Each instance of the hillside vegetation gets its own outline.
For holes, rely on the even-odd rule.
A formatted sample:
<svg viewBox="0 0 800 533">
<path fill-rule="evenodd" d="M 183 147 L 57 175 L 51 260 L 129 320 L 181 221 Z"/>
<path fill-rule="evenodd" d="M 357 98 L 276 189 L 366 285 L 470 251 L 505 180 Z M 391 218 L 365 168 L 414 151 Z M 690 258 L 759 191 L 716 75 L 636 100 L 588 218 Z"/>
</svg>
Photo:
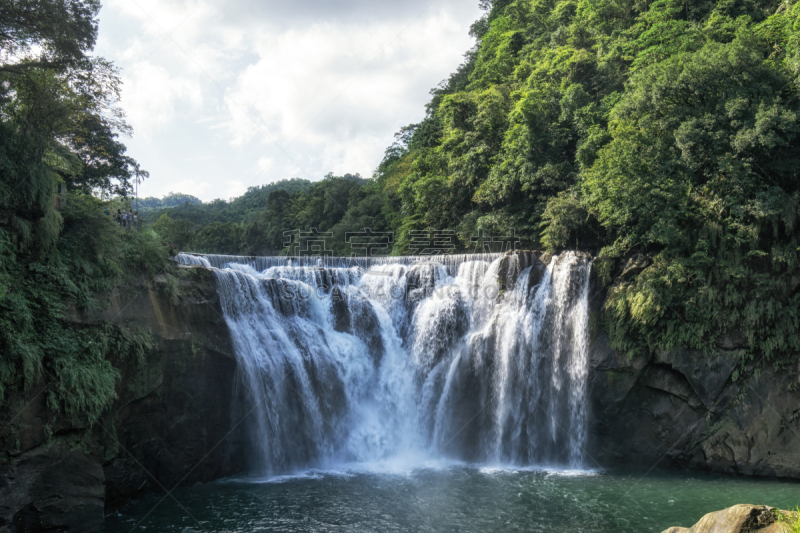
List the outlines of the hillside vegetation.
<svg viewBox="0 0 800 533">
<path fill-rule="evenodd" d="M 601 321 L 616 348 L 629 352 L 684 346 L 710 351 L 722 332 L 744 332 L 751 348 L 741 360 L 768 360 L 800 350 L 798 207 L 800 200 L 800 1 L 732 0 L 689 2 L 673 0 L 484 0 L 485 15 L 471 27 L 477 42 L 458 71 L 434 90 L 423 121 L 403 129 L 369 182 L 349 186 L 331 178 L 304 192 L 276 193 L 259 220 L 246 223 L 221 246 L 205 243 L 195 251 L 238 253 L 277 252 L 283 231 L 314 227 L 335 233 L 332 249 L 350 255 L 341 234 L 367 227 L 396 232 L 393 253 L 409 253 L 412 232 L 429 229 L 454 230 L 458 249 L 472 249 L 474 236 L 517 234 L 525 247 L 590 249 L 600 255 L 594 266 L 607 282 L 623 268 L 627 259 L 641 252 L 640 271 L 627 274 L 612 285 Z"/>
<path fill-rule="evenodd" d="M 105 294 L 136 276 L 173 271 L 167 250 L 157 233 L 125 231 L 104 214 L 104 204 L 91 193 L 127 197 L 135 180 L 148 176 L 127 153 L 118 136 L 131 134 L 118 103 L 120 79 L 112 63 L 89 55 L 97 38 L 96 18 L 101 5 L 95 0 L 52 1 L 44 0 L 20 0 L 4 3 L 0 11 L 0 250 L 0 409 L 12 418 L 8 403 L 14 392 L 30 392 L 39 387 L 53 413 L 63 413 L 89 426 L 116 397 L 115 386 L 120 375 L 109 359 L 142 356 L 149 340 L 143 332 L 127 331 L 106 323 L 80 325 L 69 319 L 71 310 L 89 310 L 103 304 L 96 295 Z M 0 439 L 12 438 L 4 431 Z"/>
<path fill-rule="evenodd" d="M 593 267 L 607 286 L 607 300 L 598 322 L 617 349 L 632 354 L 687 346 L 711 353 L 722 333 L 743 333 L 749 347 L 741 352 L 742 373 L 755 361 L 795 369 L 800 348 L 800 244 L 797 239 L 800 186 L 800 1 L 752 0 L 681 2 L 673 0 L 483 0 L 485 15 L 470 28 L 477 42 L 457 71 L 433 91 L 422 122 L 401 129 L 372 178 L 327 175 L 321 182 L 290 180 L 252 189 L 240 199 L 200 204 L 188 196 L 144 203 L 148 230 L 126 232 L 105 215 L 98 196 L 128 199 L 136 181 L 149 176 L 126 152 L 120 137 L 132 133 L 118 104 L 120 79 L 112 63 L 91 55 L 97 36 L 98 0 L 14 0 L 0 11 L 0 405 L 14 392 L 44 384 L 51 407 L 91 423 L 113 400 L 118 373 L 109 361 L 114 357 L 142 356 L 148 336 L 106 324 L 76 325 L 67 315 L 103 304 L 96 299 L 142 275 L 179 274 L 168 258 L 168 249 L 218 253 L 285 254 L 286 232 L 315 229 L 334 234 L 329 246 L 337 255 L 352 253 L 344 235 L 364 229 L 393 233 L 392 254 L 412 253 L 415 231 L 453 230 L 455 249 L 474 250 L 477 236 L 518 236 L 525 247 L 590 250 L 598 255 Z M 632 257 L 638 266 L 620 275 Z"/>
<path fill-rule="evenodd" d="M 425 121 L 409 129 L 405 142 L 387 157 L 378 174 L 388 205 L 398 196 L 403 216 L 393 227 L 401 233 L 428 225 L 455 228 L 463 239 L 480 230 L 504 233 L 515 227 L 534 246 L 595 249 L 600 255 L 595 267 L 609 279 L 633 253 L 647 254 L 640 274 L 620 279 L 610 288 L 602 322 L 616 348 L 630 352 L 686 346 L 710 352 L 722 332 L 743 331 L 751 349 L 741 355 L 743 366 L 752 357 L 765 361 L 800 352 L 800 321 L 798 216 L 800 197 L 800 99 L 800 2 L 737 0 L 694 2 L 675 1 L 539 0 L 493 3 L 487 15 L 472 27 L 479 42 L 460 71 L 435 92 Z"/>
<path fill-rule="evenodd" d="M 185 204 L 197 205 L 203 203 L 200 199 L 191 195 L 178 193 L 170 193 L 161 198 L 149 197 L 141 198 L 137 198 L 131 202 L 131 208 L 137 211 L 140 216 L 145 216 L 149 213 L 171 207 L 181 206 Z"/>
</svg>

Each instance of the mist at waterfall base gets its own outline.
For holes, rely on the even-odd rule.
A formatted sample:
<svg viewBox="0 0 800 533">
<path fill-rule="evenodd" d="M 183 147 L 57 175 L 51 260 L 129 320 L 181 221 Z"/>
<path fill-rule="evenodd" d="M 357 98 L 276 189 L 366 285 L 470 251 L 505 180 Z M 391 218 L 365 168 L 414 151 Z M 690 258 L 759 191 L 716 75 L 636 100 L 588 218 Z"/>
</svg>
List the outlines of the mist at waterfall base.
<svg viewBox="0 0 800 533">
<path fill-rule="evenodd" d="M 302 264 L 292 259 L 178 255 L 179 261 L 214 267 L 218 293 L 240 367 L 247 398 L 248 422 L 256 455 L 254 474 L 269 476 L 311 468 L 331 468 L 346 464 L 379 471 L 402 470 L 431 461 L 456 460 L 495 465 L 543 465 L 581 469 L 587 430 L 586 385 L 588 361 L 588 292 L 591 263 L 587 254 L 566 252 L 542 264 L 531 254 L 498 254 L 396 258 L 308 259 Z"/>
<path fill-rule="evenodd" d="M 328 261 L 321 268 L 311 261 L 289 263 L 286 259 L 180 255 L 180 262 L 214 267 L 222 306 L 242 371 L 242 382 L 255 455 L 252 475 L 173 491 L 169 497 L 155 493 L 111 511 L 103 530 L 107 533 L 136 531 L 248 533 L 254 531 L 421 531 L 444 532 L 527 531 L 537 533 L 658 533 L 673 525 L 690 526 L 707 512 L 747 501 L 789 508 L 800 502 L 800 487 L 797 483 L 661 471 L 594 471 L 584 452 L 587 431 L 586 390 L 589 257 L 566 253 L 543 265 L 522 257 L 485 256 Z"/>
</svg>

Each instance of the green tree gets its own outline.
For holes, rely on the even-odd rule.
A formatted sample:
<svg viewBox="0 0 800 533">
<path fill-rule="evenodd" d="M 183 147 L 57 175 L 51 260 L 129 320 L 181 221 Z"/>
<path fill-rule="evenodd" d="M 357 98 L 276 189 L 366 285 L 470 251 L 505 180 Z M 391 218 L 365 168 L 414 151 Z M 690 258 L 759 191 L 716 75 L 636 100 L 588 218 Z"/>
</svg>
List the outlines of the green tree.
<svg viewBox="0 0 800 533">
<path fill-rule="evenodd" d="M 0 4 L 0 354 L 0 405 L 5 406 L 9 391 L 24 390 L 46 378 L 50 383 L 45 396 L 52 413 L 65 413 L 80 422 L 76 427 L 89 427 L 114 400 L 119 371 L 110 363 L 112 357 L 141 356 L 147 344 L 146 336 L 129 333 L 109 324 L 77 324 L 67 318 L 67 309 L 85 310 L 99 305 L 94 298 L 97 291 L 109 291 L 129 276 L 171 271 L 166 249 L 153 232 L 126 232 L 105 215 L 102 202 L 88 193 L 101 191 L 125 196 L 130 192 L 133 172 L 143 172 L 116 138 L 131 132 L 118 105 L 120 81 L 114 66 L 102 59 L 87 56 L 96 41 L 98 2 L 79 0 L 14 0 Z"/>
</svg>

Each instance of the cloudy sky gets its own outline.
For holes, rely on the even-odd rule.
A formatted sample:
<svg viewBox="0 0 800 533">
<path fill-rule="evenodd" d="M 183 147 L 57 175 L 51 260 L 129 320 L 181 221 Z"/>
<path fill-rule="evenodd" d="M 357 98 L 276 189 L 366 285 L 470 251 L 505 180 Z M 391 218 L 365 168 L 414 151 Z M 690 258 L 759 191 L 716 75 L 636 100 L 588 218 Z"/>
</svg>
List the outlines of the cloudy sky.
<svg viewBox="0 0 800 533">
<path fill-rule="evenodd" d="M 371 174 L 399 127 L 421 120 L 431 90 L 462 62 L 464 52 L 474 44 L 468 33 L 470 24 L 481 15 L 476 0 L 105 0 L 100 17 L 100 32 L 96 53 L 116 63 L 124 80 L 122 105 L 135 132 L 132 139 L 124 139 L 129 151 L 152 175 L 139 189 L 140 196 L 161 196 L 171 191 L 192 194 L 204 200 L 240 196 L 249 187 L 292 177 L 320 180 L 327 172 Z"/>
</svg>

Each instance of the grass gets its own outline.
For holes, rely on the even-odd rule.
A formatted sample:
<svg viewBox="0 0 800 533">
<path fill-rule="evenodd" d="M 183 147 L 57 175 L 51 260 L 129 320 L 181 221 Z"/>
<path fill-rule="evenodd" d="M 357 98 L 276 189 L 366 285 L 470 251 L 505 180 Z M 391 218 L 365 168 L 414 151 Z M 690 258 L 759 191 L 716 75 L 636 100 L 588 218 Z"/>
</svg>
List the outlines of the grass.
<svg viewBox="0 0 800 533">
<path fill-rule="evenodd" d="M 784 533 L 800 533 L 800 506 L 794 511 L 780 511 L 778 514 L 778 521 L 784 525 Z"/>
</svg>

